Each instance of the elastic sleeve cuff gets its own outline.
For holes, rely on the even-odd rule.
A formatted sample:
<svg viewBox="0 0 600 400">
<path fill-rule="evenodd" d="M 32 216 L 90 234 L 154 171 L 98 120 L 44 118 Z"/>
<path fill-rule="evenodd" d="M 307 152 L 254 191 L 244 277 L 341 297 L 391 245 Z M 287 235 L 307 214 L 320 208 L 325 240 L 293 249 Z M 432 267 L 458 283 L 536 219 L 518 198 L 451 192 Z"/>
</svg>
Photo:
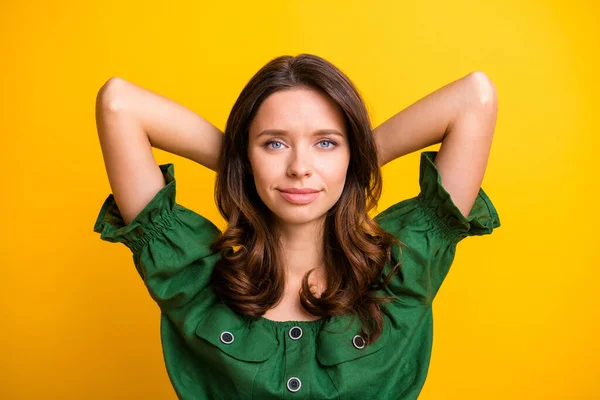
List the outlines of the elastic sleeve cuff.
<svg viewBox="0 0 600 400">
<path fill-rule="evenodd" d="M 421 152 L 420 173 L 419 182 L 421 191 L 418 196 L 419 203 L 426 215 L 433 220 L 445 236 L 452 240 L 457 242 L 468 236 L 491 234 L 493 230 L 501 225 L 497 211 L 489 197 L 481 187 L 468 217 L 465 217 L 452 200 L 449 194 L 442 185 L 440 172 L 434 163 L 437 151 Z"/>
<path fill-rule="evenodd" d="M 105 200 L 94 225 L 94 232 L 99 233 L 102 240 L 115 243 L 122 243 L 135 252 L 169 226 L 176 216 L 175 198 L 176 194 L 176 182 L 174 176 L 174 167 L 172 163 L 159 165 L 166 184 L 144 208 L 128 225 L 125 224 L 112 193 Z"/>
</svg>

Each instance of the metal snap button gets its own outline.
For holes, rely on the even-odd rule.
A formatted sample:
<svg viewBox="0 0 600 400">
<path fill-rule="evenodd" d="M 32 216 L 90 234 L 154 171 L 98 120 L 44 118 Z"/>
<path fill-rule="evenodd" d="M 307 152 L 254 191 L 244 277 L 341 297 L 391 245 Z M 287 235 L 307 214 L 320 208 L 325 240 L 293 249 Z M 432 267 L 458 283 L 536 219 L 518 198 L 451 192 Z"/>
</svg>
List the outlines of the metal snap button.
<svg viewBox="0 0 600 400">
<path fill-rule="evenodd" d="M 230 344 L 234 341 L 234 337 L 232 333 L 227 331 L 223 331 L 225 332 L 221 333 L 220 338 L 221 341 L 226 344 Z"/>
<path fill-rule="evenodd" d="M 301 380 L 296 377 L 291 377 L 287 382 L 287 388 L 292 392 L 297 392 L 301 387 Z"/>
<path fill-rule="evenodd" d="M 353 345 L 358 349 L 363 349 L 365 346 L 365 342 L 363 338 L 359 335 L 357 335 L 353 337 Z"/>
<path fill-rule="evenodd" d="M 303 332 L 301 328 L 297 326 L 293 326 L 289 331 L 289 335 L 291 339 L 297 340 L 302 336 Z"/>
</svg>

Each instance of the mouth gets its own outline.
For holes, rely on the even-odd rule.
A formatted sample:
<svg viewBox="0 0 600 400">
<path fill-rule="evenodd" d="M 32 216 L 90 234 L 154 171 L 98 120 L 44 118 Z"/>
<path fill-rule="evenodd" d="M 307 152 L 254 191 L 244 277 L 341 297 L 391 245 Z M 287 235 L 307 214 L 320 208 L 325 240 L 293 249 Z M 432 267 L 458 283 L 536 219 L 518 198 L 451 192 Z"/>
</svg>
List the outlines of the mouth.
<svg viewBox="0 0 600 400">
<path fill-rule="evenodd" d="M 280 191 L 280 195 L 286 200 L 294 204 L 306 204 L 310 203 L 316 199 L 320 195 L 320 191 L 307 191 L 304 193 L 292 193 L 288 191 Z"/>
</svg>

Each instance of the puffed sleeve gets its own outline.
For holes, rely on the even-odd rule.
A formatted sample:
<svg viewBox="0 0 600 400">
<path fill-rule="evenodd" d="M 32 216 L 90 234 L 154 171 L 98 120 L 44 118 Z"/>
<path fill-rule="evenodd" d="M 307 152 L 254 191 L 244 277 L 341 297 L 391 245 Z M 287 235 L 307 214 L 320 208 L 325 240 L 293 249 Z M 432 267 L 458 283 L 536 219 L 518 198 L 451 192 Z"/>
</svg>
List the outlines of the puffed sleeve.
<svg viewBox="0 0 600 400">
<path fill-rule="evenodd" d="M 134 219 L 126 226 L 112 194 L 104 201 L 94 226 L 94 231 L 100 234 L 100 239 L 109 242 L 124 244 L 131 250 L 135 267 L 143 280 L 150 294 L 163 311 L 185 306 L 199 293 L 208 287 L 213 268 L 220 255 L 209 247 L 212 241 L 220 234 L 220 230 L 210 221 L 191 210 L 176 203 L 176 183 L 173 163 L 159 165 L 166 184 Z"/>
<path fill-rule="evenodd" d="M 410 303 L 416 301 L 422 304 L 431 304 L 450 268 L 455 256 L 457 244 L 466 237 L 491 234 L 494 229 L 501 226 L 497 211 L 486 193 L 481 187 L 468 217 L 462 214 L 442 185 L 439 171 L 434 163 L 437 151 L 421 152 L 419 178 L 420 192 L 416 197 L 404 200 L 393 205 L 376 216 L 375 220 L 385 230 L 395 235 L 405 245 L 392 247 L 393 262 L 402 261 L 401 272 L 397 278 L 392 280 L 390 287 L 391 293 L 399 297 L 400 302 Z"/>
</svg>

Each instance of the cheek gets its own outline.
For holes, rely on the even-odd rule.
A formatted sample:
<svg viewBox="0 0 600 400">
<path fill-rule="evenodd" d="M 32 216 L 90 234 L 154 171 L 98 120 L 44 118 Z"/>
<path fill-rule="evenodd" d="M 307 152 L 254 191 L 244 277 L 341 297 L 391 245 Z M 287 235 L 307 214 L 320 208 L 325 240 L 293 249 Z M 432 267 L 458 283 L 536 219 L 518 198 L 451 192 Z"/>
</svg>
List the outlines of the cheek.
<svg viewBox="0 0 600 400">
<path fill-rule="evenodd" d="M 266 167 L 263 159 L 261 163 L 261 157 L 256 157 L 251 152 L 249 155 L 249 166 L 255 181 L 255 182 L 260 183 L 263 179 L 264 181 L 265 173 L 269 171 L 267 165 Z"/>
<path fill-rule="evenodd" d="M 264 164 L 254 164 L 252 168 L 254 180 L 257 186 L 259 186 L 262 188 L 265 186 L 270 186 L 275 180 L 277 173 L 277 169 L 275 166 Z"/>
<path fill-rule="evenodd" d="M 344 184 L 348 167 L 349 159 L 350 158 L 343 156 L 329 159 L 321 165 L 320 172 L 323 177 L 328 180 L 330 185 L 335 185 L 337 184 L 342 185 Z"/>
</svg>

